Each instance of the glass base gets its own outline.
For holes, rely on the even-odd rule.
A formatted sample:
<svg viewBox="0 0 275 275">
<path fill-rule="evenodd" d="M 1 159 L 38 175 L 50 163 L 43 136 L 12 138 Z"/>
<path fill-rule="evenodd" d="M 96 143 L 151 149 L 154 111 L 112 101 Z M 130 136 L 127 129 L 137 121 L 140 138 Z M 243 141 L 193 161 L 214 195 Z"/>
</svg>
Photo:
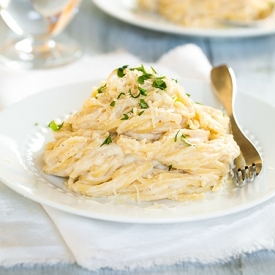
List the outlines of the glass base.
<svg viewBox="0 0 275 275">
<path fill-rule="evenodd" d="M 14 69 L 39 69 L 56 67 L 64 65 L 69 63 L 81 57 L 82 52 L 78 44 L 73 40 L 65 36 L 61 36 L 49 40 L 45 42 L 38 42 L 31 38 L 19 39 L 10 39 L 3 43 L 0 47 L 0 62 L 7 67 Z"/>
</svg>

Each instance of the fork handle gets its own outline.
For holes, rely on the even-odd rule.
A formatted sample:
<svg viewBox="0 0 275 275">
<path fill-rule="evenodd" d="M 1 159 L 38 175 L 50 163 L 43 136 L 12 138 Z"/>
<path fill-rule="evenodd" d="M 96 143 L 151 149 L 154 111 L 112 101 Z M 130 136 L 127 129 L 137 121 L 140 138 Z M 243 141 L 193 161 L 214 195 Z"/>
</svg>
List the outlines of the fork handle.
<svg viewBox="0 0 275 275">
<path fill-rule="evenodd" d="M 233 70 L 225 65 L 220 66 L 212 69 L 211 74 L 211 78 L 213 86 L 213 90 L 220 101 L 223 105 L 229 117 L 231 125 L 231 130 L 237 143 L 242 150 L 243 156 L 247 163 L 257 163 L 261 160 L 253 153 L 255 149 L 251 142 L 248 142 L 249 139 L 244 135 L 239 126 L 234 116 L 234 103 L 236 95 L 236 78 Z"/>
<path fill-rule="evenodd" d="M 223 105 L 230 119 L 230 121 L 235 120 L 233 113 L 233 105 L 235 100 L 236 88 L 236 79 L 234 73 L 231 68 L 230 68 L 225 65 L 220 66 L 212 69 L 211 73 L 211 77 L 214 90 L 215 93 L 218 98 Z"/>
</svg>

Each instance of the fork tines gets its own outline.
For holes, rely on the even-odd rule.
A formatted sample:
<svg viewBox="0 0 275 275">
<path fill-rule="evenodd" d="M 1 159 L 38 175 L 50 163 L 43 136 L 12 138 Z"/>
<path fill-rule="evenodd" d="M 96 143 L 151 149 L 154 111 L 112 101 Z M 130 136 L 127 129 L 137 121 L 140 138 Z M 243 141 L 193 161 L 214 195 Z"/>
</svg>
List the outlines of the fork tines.
<svg viewBox="0 0 275 275">
<path fill-rule="evenodd" d="M 257 175 L 256 167 L 257 166 L 253 163 L 251 167 L 245 166 L 244 170 L 239 168 L 236 172 L 233 172 L 233 170 L 231 170 L 231 175 L 233 179 L 234 183 L 236 187 L 242 187 L 248 183 L 253 181 Z"/>
</svg>

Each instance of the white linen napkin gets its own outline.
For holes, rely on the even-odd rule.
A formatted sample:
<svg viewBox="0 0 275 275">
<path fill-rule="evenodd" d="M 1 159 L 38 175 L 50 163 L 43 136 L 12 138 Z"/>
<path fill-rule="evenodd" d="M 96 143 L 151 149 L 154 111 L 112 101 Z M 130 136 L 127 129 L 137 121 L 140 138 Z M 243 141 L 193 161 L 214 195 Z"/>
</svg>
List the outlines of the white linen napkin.
<svg viewBox="0 0 275 275">
<path fill-rule="evenodd" d="M 9 266 L 21 263 L 25 264 L 67 262 L 75 262 L 87 269 L 94 270 L 107 267 L 115 269 L 131 269 L 141 267 L 151 267 L 155 265 L 172 264 L 187 261 L 205 263 L 212 263 L 218 261 L 225 261 L 245 253 L 263 249 L 275 249 L 275 219 L 271 218 L 275 210 L 275 201 L 273 200 L 256 208 L 233 215 L 209 220 L 185 223 L 158 225 L 117 223 L 90 219 L 62 212 L 44 205 L 45 213 L 39 204 L 30 201 L 16 194 L 0 183 L 0 265 Z M 58 85 L 100 78 L 104 79 L 111 70 L 125 64 L 134 65 L 141 63 L 138 59 L 126 53 L 121 52 L 93 57 L 84 57 L 77 62 L 66 67 L 47 71 L 12 72 L 0 69 L 0 100 L 2 108 L 32 93 Z M 209 81 L 209 74 L 211 66 L 200 48 L 191 44 L 176 48 L 164 55 L 157 63 L 152 65 L 164 69 L 159 71 L 169 71 L 175 75 Z"/>
</svg>

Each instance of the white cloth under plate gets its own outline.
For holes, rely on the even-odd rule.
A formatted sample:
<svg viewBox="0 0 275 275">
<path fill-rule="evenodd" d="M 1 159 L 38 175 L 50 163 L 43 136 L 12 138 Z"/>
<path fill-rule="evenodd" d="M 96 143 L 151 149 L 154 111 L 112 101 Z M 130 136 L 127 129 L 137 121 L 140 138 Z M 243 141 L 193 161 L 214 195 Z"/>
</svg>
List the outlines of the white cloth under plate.
<svg viewBox="0 0 275 275">
<path fill-rule="evenodd" d="M 158 265 L 179 263 L 185 261 L 205 263 L 213 263 L 219 261 L 226 261 L 242 254 L 263 249 L 275 249 L 275 222 L 273 218 L 275 210 L 275 202 L 271 201 L 259 207 L 234 215 L 204 221 L 174 224 L 152 225 L 117 223 L 97 220 L 76 216 L 53 209 L 30 201 L 13 192 L 0 183 L 0 265 L 11 266 L 18 264 L 32 265 L 38 263 L 51 264 L 59 262 L 64 263 L 77 262 L 80 266 L 93 270 L 106 267 L 117 269 L 128 269 Z M 86 56 L 71 65 L 51 70 L 13 72 L 0 68 L 0 108 L 3 108 L 33 93 L 59 85 L 100 78 L 105 79 L 112 69 L 128 64 L 134 66 L 140 63 L 138 59 L 126 53 L 119 52 L 93 57 Z M 163 72 L 169 72 L 176 76 L 195 78 L 209 81 L 209 74 L 211 66 L 199 47 L 189 44 L 174 49 L 166 54 L 155 64 L 151 64 Z"/>
</svg>

